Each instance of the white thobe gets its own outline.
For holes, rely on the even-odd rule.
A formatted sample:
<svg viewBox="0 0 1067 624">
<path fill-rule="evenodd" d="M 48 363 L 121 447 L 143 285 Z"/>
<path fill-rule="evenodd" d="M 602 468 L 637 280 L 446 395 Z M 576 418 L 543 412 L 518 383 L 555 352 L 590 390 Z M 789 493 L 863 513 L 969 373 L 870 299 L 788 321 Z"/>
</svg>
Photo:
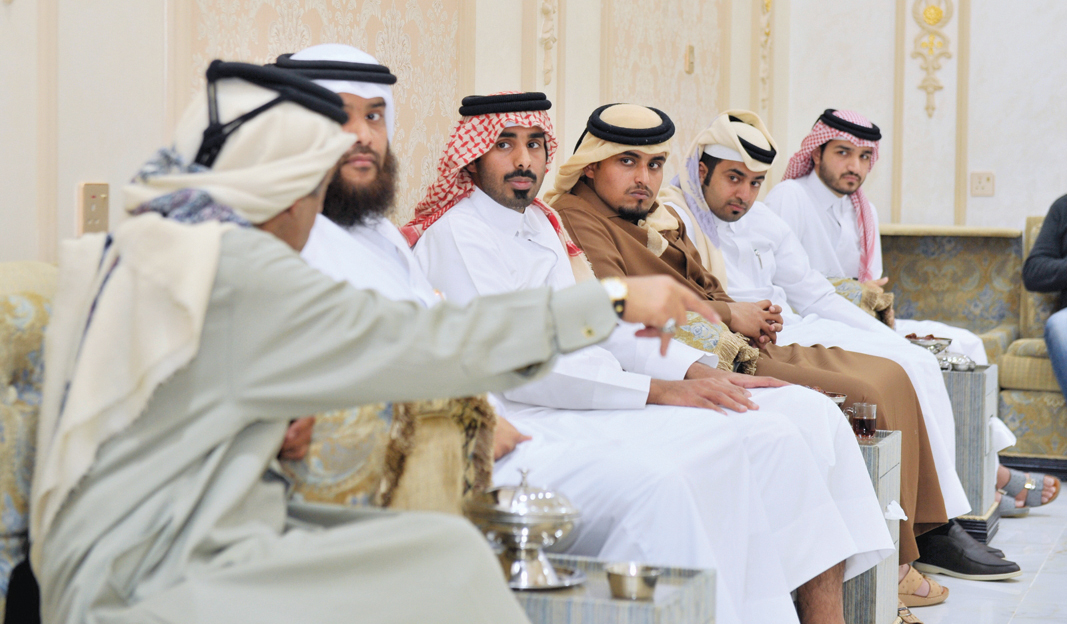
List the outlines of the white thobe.
<svg viewBox="0 0 1067 624">
<path fill-rule="evenodd" d="M 287 522 L 283 484 L 264 475 L 294 417 L 348 406 L 391 400 L 415 400 L 504 389 L 550 367 L 552 355 L 590 345 L 613 330 L 616 319 L 603 289 L 593 283 L 566 292 L 528 291 L 461 309 L 445 305 L 428 310 L 334 282 L 311 268 L 276 237 L 253 228 L 235 228 L 224 233 L 196 357 L 156 389 L 142 415 L 99 447 L 92 464 L 65 501 L 45 535 L 34 535 L 44 622 L 130 623 L 329 622 L 526 622 L 524 615 L 501 579 L 499 566 L 481 535 L 463 519 L 427 513 L 373 514 L 335 506 L 302 506 L 299 528 Z M 538 329 L 517 334 L 515 326 Z"/>
<path fill-rule="evenodd" d="M 606 559 L 637 560 L 667 565 L 718 569 L 717 622 L 796 622 L 787 592 L 844 557 L 849 578 L 887 555 L 882 521 L 852 434 L 839 410 L 823 397 L 796 386 L 754 391 L 753 398 L 763 409 L 740 416 L 684 407 L 645 405 L 649 378 L 681 379 L 695 355 L 673 342 L 667 359 L 653 353 L 634 357 L 646 347 L 632 336 L 632 326 L 621 326 L 607 343 L 577 353 L 572 368 L 564 357 L 553 373 L 527 387 L 538 389 L 520 396 L 511 390 L 496 398 L 502 414 L 533 438 L 497 463 L 495 481 L 515 483 L 518 468 L 531 468 L 531 477 L 566 494 L 582 508 L 584 521 L 568 551 Z M 533 207 L 521 213 L 500 206 L 479 190 L 450 210 L 424 234 L 414 251 L 431 282 L 455 303 L 481 295 L 547 285 L 557 289 L 575 283 L 570 261 L 546 217 Z"/>
<path fill-rule="evenodd" d="M 812 267 L 825 276 L 855 278 L 859 275 L 860 261 L 860 231 L 850 196 L 837 197 L 818 177 L 814 171 L 804 177 L 779 183 L 768 194 L 765 200 L 766 205 L 789 225 L 807 253 Z M 980 365 L 989 364 L 982 340 L 969 330 L 934 321 L 896 318 L 896 332 L 902 336 L 914 333 L 921 335 L 932 334 L 953 339 L 951 351 L 963 353 Z M 875 223 L 875 256 L 872 262 L 872 275 L 877 279 L 883 275 L 883 259 L 877 219 Z"/>
<path fill-rule="evenodd" d="M 755 202 L 747 215 L 734 222 L 726 222 L 713 215 L 729 281 L 728 294 L 737 301 L 769 300 L 783 309 L 783 329 L 777 336 L 777 344 L 823 345 L 886 358 L 896 362 L 906 371 L 918 397 L 928 434 L 948 517 L 952 518 L 969 512 L 970 506 L 956 470 L 955 453 L 955 424 L 951 404 L 937 358 L 928 351 L 912 344 L 838 294 L 830 282 L 810 265 L 805 251 L 787 224 L 760 202 Z M 685 212 L 676 209 L 686 223 L 687 235 L 695 232 Z"/>
</svg>

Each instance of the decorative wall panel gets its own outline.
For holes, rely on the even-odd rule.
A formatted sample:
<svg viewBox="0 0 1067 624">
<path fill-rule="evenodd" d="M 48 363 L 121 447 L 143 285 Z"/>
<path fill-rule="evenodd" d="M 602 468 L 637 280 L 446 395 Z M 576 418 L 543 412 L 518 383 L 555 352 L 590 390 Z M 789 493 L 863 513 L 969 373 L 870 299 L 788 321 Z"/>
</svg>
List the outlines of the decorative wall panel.
<svg viewBox="0 0 1067 624">
<path fill-rule="evenodd" d="M 601 70 L 610 74 L 612 100 L 658 107 L 671 117 L 677 128 L 667 173 L 670 177 L 679 170 L 684 151 L 692 140 L 725 106 L 722 93 L 724 70 L 723 64 L 729 56 L 728 46 L 724 45 L 723 29 L 729 27 L 726 21 L 726 0 L 613 0 L 611 22 L 603 25 L 612 29 L 613 49 L 609 65 Z M 694 46 L 693 73 L 685 73 L 688 45 Z"/>
<path fill-rule="evenodd" d="M 397 125 L 392 147 L 400 163 L 396 221 L 407 221 L 412 208 L 434 177 L 437 161 L 456 116 L 458 63 L 457 59 L 460 0 L 197 0 L 190 21 L 193 32 L 191 84 L 187 84 L 187 94 L 202 87 L 204 67 L 215 58 L 262 63 L 272 61 L 279 54 L 295 51 L 314 44 L 332 42 L 350 44 L 375 56 L 399 77 L 394 89 Z"/>
<path fill-rule="evenodd" d="M 949 39 L 942 29 L 952 18 L 954 7 L 951 0 L 915 0 L 913 7 L 913 16 L 921 31 L 914 41 L 914 50 L 910 56 L 920 59 L 921 67 L 925 74 L 918 87 L 926 93 L 926 101 L 925 110 L 931 118 L 936 110 L 935 93 L 943 88 L 936 72 L 941 69 L 941 59 L 952 58 L 949 48 Z"/>
</svg>

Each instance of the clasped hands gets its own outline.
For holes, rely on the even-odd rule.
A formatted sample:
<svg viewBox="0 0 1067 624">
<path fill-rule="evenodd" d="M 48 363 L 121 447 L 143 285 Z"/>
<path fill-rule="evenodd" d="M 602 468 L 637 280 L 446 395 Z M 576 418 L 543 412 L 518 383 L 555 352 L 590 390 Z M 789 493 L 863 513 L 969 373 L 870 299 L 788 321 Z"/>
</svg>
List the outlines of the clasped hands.
<svg viewBox="0 0 1067 624">
<path fill-rule="evenodd" d="M 744 335 L 754 342 L 757 346 L 775 343 L 777 334 L 783 327 L 782 309 L 768 300 L 763 300 L 755 303 L 747 302 L 733 302 L 728 304 L 731 314 L 730 329 Z"/>
</svg>

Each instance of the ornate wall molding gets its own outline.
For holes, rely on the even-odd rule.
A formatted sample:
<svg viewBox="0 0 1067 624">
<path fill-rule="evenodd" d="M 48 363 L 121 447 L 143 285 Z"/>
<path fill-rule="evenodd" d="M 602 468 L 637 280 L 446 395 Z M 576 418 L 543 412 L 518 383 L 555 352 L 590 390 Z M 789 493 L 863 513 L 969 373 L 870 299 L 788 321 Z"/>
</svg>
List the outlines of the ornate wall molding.
<svg viewBox="0 0 1067 624">
<path fill-rule="evenodd" d="M 558 42 L 556 17 L 558 13 L 557 0 L 542 0 L 540 7 L 541 19 L 541 33 L 538 39 L 538 43 L 542 47 L 543 57 L 543 86 L 549 85 L 552 81 L 554 66 L 554 57 L 553 50 Z"/>
<path fill-rule="evenodd" d="M 688 144 L 712 119 L 715 113 L 727 107 L 722 87 L 724 80 L 720 63 L 728 44 L 722 33 L 730 27 L 727 0 L 612 0 L 612 13 L 605 16 L 613 48 L 605 73 L 610 79 L 610 90 L 602 102 L 633 102 L 660 108 L 671 117 L 678 129 L 664 179 L 668 179 L 679 170 Z M 694 73 L 685 72 L 686 48 L 691 42 L 694 48 Z"/>
<path fill-rule="evenodd" d="M 949 39 L 941 29 L 951 20 L 954 10 L 952 0 L 915 0 L 912 9 L 913 16 L 921 31 L 914 41 L 914 50 L 910 56 L 920 59 L 920 65 L 925 74 L 918 88 L 926 92 L 926 103 L 925 107 L 928 117 L 932 117 L 936 109 L 935 93 L 944 88 L 936 74 L 941 68 L 941 60 L 952 57 L 949 47 Z"/>
<path fill-rule="evenodd" d="M 760 112 L 769 112 L 770 95 L 771 54 L 772 40 L 772 0 L 763 0 L 760 4 L 759 52 L 758 79 L 758 96 L 757 101 Z"/>
</svg>

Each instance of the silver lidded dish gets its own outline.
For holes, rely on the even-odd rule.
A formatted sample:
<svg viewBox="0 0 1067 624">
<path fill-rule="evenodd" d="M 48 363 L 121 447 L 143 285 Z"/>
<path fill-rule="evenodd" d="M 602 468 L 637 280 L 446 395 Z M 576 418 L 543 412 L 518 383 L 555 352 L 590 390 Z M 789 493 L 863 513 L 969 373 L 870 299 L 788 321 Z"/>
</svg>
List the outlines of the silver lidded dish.
<svg viewBox="0 0 1067 624">
<path fill-rule="evenodd" d="M 944 370 L 967 371 L 973 371 L 976 367 L 975 362 L 966 355 L 949 352 L 943 352 L 937 356 L 942 369 Z"/>
<path fill-rule="evenodd" d="M 464 514 L 480 528 L 489 540 L 501 549 L 498 556 L 509 585 L 513 589 L 527 590 L 563 588 L 579 584 L 585 580 L 585 574 L 579 570 L 556 570 L 542 550 L 565 538 L 579 522 L 580 514 L 565 496 L 559 493 L 529 485 L 527 479 L 528 470 L 521 470 L 522 479 L 518 486 L 500 486 L 472 496 L 464 503 Z"/>
</svg>

